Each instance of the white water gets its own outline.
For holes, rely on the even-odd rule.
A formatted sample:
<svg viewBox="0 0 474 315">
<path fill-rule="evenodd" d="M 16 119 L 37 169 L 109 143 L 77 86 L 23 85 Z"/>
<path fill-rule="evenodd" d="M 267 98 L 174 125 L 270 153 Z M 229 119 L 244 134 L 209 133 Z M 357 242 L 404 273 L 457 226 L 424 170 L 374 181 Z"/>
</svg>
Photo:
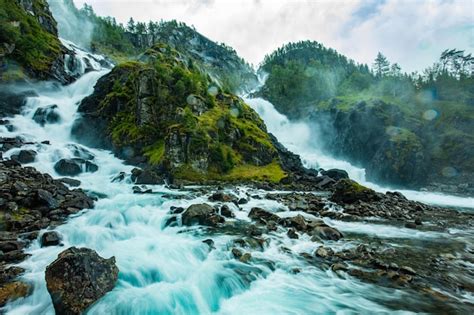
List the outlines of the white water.
<svg viewBox="0 0 474 315">
<path fill-rule="evenodd" d="M 107 151 L 89 149 L 95 156 L 94 162 L 100 167 L 96 173 L 85 173 L 78 176 L 84 189 L 106 194 L 107 198 L 97 201 L 94 209 L 84 211 L 56 229 L 62 235 L 64 247 L 40 247 L 36 240 L 27 251 L 33 256 L 20 264 L 26 271 L 24 279 L 33 285 L 33 293 L 25 299 L 20 299 L 7 305 L 4 310 L 8 314 L 55 314 L 45 283 L 44 275 L 45 267 L 54 260 L 61 251 L 71 246 L 92 248 L 104 257 L 115 256 L 120 271 L 118 283 L 115 288 L 89 310 L 88 314 L 309 314 L 332 313 L 342 314 L 359 313 L 395 313 L 379 303 L 383 301 L 409 300 L 410 296 L 400 291 L 376 287 L 310 266 L 296 254 L 301 252 L 312 253 L 320 244 L 303 237 L 299 240 L 290 240 L 283 231 L 275 233 L 269 238 L 269 244 L 261 251 L 247 249 L 255 259 L 250 265 L 237 262 L 230 254 L 231 240 L 242 236 L 212 235 L 216 249 L 211 251 L 201 241 L 210 237 L 194 228 L 185 233 L 183 227 L 163 228 L 170 205 L 187 207 L 190 203 L 205 202 L 205 197 L 189 200 L 167 200 L 159 193 L 171 193 L 162 186 L 152 187 L 157 194 L 147 195 L 132 194 L 132 184 L 128 181 L 112 184 L 111 179 L 120 172 L 128 172 L 132 169 Z M 38 91 L 41 96 L 29 98 L 24 112 L 12 118 L 11 122 L 17 129 L 11 133 L 4 128 L 0 129 L 0 136 L 21 136 L 30 141 L 37 142 L 50 139 L 51 145 L 29 145 L 39 153 L 33 166 L 58 178 L 54 170 L 54 163 L 62 158 L 72 157 L 70 132 L 80 100 L 91 93 L 95 83 L 107 70 L 87 73 L 71 86 Z M 38 107 L 57 103 L 62 122 L 42 127 L 30 119 Z M 246 219 L 250 207 L 258 205 L 274 211 L 286 208 L 272 201 L 253 200 L 240 211 L 232 207 L 238 218 Z M 294 251 L 293 255 L 281 250 L 282 245 Z M 295 274 L 291 271 L 296 268 L 301 269 L 301 273 Z M 274 270 L 269 268 L 267 262 L 273 262 Z M 18 150 L 10 150 L 6 156 L 13 154 Z"/>
<path fill-rule="evenodd" d="M 365 177 L 365 169 L 354 166 L 346 161 L 336 159 L 319 149 L 318 135 L 313 132 L 309 125 L 303 122 L 290 122 L 287 117 L 278 112 L 270 102 L 259 98 L 245 100 L 264 120 L 269 132 L 275 135 L 280 142 L 291 151 L 301 156 L 303 164 L 307 167 L 317 169 L 321 168 L 326 169 L 336 168 L 346 170 L 350 178 L 355 180 L 360 183 L 377 191 L 382 192 L 394 190 L 388 187 L 382 187 L 374 183 L 368 182 Z M 402 193 L 409 199 L 414 200 L 433 205 L 458 207 L 474 209 L 474 198 L 454 196 L 439 193 L 415 191 L 411 190 L 397 190 Z"/>
</svg>

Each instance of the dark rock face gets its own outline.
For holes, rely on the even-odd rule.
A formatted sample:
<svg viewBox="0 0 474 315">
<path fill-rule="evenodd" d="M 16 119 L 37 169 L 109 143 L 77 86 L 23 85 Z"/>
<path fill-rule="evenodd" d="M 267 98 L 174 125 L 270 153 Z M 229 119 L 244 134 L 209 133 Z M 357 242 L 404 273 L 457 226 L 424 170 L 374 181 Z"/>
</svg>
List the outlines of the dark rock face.
<svg viewBox="0 0 474 315">
<path fill-rule="evenodd" d="M 33 120 L 40 125 L 43 126 L 46 124 L 51 124 L 58 123 L 61 119 L 61 118 L 57 110 L 58 106 L 56 105 L 50 105 L 45 107 L 39 108 L 36 110 L 33 116 Z"/>
<path fill-rule="evenodd" d="M 27 97 L 36 96 L 37 94 L 32 90 L 28 90 L 27 86 L 26 88 L 19 90 L 12 86 L 5 85 L 0 87 L 0 117 L 12 116 L 20 113 L 22 108 L 25 103 Z"/>
<path fill-rule="evenodd" d="M 45 232 L 41 237 L 40 242 L 42 247 L 53 246 L 59 245 L 61 241 L 61 237 L 60 236 L 57 232 L 53 231 L 49 231 L 51 232 Z"/>
<path fill-rule="evenodd" d="M 87 172 L 95 172 L 99 169 L 97 165 L 89 161 L 79 158 L 74 158 L 70 159 L 62 159 L 57 162 L 54 167 L 55 171 L 60 175 L 65 176 L 76 176 L 80 174 L 84 169 L 86 173 Z"/>
<path fill-rule="evenodd" d="M 149 168 L 144 169 L 144 170 L 136 168 L 132 170 L 132 174 L 131 178 L 134 183 L 140 185 L 155 185 L 162 184 L 164 183 L 164 179 L 163 177 L 159 175 L 153 170 Z"/>
<path fill-rule="evenodd" d="M 189 226 L 198 224 L 201 225 L 212 226 L 216 226 L 220 223 L 222 223 L 226 220 L 224 218 L 216 213 L 216 209 L 207 204 L 195 204 L 188 207 L 182 214 L 182 224 Z"/>
<path fill-rule="evenodd" d="M 22 164 L 26 164 L 34 162 L 36 158 L 37 154 L 37 152 L 33 150 L 21 150 L 18 154 L 10 156 L 12 157 L 10 158 Z"/>
<path fill-rule="evenodd" d="M 280 217 L 270 212 L 260 208 L 256 207 L 252 208 L 248 216 L 253 220 L 259 221 L 263 223 L 268 223 L 266 222 L 273 221 L 278 222 L 280 218 Z"/>
<path fill-rule="evenodd" d="M 91 249 L 72 247 L 58 254 L 58 258 L 47 267 L 45 276 L 48 290 L 51 296 L 55 310 L 57 314 L 82 314 L 87 308 L 114 288 L 118 278 L 118 274 L 119 270 L 115 264 L 115 257 L 104 259 Z"/>
</svg>

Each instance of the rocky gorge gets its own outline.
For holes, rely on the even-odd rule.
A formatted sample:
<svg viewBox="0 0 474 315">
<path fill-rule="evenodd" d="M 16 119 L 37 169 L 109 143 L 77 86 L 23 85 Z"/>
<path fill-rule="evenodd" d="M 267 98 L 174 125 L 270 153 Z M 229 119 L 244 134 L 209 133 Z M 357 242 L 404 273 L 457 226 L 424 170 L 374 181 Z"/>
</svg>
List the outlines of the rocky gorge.
<svg viewBox="0 0 474 315">
<path fill-rule="evenodd" d="M 387 313 L 471 314 L 473 310 L 474 219 L 472 199 L 426 192 L 398 191 L 356 181 L 350 169 L 334 168 L 333 161 L 319 151 L 309 151 L 307 126 L 290 121 L 265 100 L 241 98 L 222 79 L 232 77 L 235 70 L 248 68 L 229 49 L 225 50 L 187 26 L 170 23 L 162 27 L 159 39 L 137 56 L 113 66 L 109 58 L 93 53 L 65 40 L 60 43 L 71 51 L 63 68 L 71 80 L 50 76 L 52 83 L 30 81 L 44 78 L 31 71 L 21 88 L 2 78 L 0 91 L 0 165 L 0 308 L 5 314 L 252 314 Z M 57 37 L 57 30 L 46 1 L 14 1 L 7 5 L 0 2 L 1 11 L 28 13 L 28 21 Z M 367 134 L 376 142 L 384 127 L 376 125 L 370 130 L 361 124 L 349 131 L 338 130 L 343 143 L 360 149 L 358 155 L 368 154 L 361 145 Z M 425 174 L 410 163 L 420 155 L 410 147 L 407 158 L 392 166 L 403 171 L 399 173 L 380 171 L 378 176 L 402 176 L 402 181 L 414 182 Z M 332 113 L 342 125 L 372 117 L 389 105 L 376 107 L 361 105 L 358 112 Z M 243 91 L 256 78 L 255 74 L 241 78 Z M 398 144 L 386 144 L 394 153 L 405 152 Z M 360 134 L 360 139 L 352 143 L 348 134 Z M 147 37 L 131 37 L 141 45 Z"/>
</svg>

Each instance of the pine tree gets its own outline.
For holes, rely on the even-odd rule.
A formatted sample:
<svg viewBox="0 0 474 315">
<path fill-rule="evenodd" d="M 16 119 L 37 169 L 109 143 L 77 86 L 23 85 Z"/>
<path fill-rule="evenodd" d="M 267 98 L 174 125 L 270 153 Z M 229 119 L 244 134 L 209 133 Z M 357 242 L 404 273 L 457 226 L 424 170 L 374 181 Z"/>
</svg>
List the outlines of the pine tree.
<svg viewBox="0 0 474 315">
<path fill-rule="evenodd" d="M 378 52 L 377 56 L 373 65 L 374 66 L 374 70 L 376 77 L 380 78 L 387 75 L 389 73 L 390 69 L 390 63 L 386 57 L 380 52 Z"/>
</svg>

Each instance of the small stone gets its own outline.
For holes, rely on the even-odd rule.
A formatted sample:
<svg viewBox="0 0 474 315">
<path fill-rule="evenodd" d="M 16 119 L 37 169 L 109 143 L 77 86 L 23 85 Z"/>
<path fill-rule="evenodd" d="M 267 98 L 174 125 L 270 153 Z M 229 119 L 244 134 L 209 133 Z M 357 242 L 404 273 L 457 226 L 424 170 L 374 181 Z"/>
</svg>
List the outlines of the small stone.
<svg viewBox="0 0 474 315">
<path fill-rule="evenodd" d="M 330 248 L 326 248 L 321 246 L 316 250 L 315 255 L 322 258 L 327 258 L 334 255 L 334 251 Z"/>
<path fill-rule="evenodd" d="M 336 263 L 331 266 L 331 270 L 334 272 L 341 271 L 347 271 L 348 269 L 348 265 L 344 263 Z"/>
<path fill-rule="evenodd" d="M 299 237 L 294 228 L 290 228 L 287 233 L 287 236 L 291 239 L 298 239 Z"/>
<path fill-rule="evenodd" d="M 60 244 L 61 239 L 60 235 L 56 232 L 55 231 L 51 231 L 49 232 L 45 232 L 41 237 L 40 244 L 41 242 L 41 247 L 54 246 L 56 246 Z"/>
<path fill-rule="evenodd" d="M 220 210 L 220 214 L 225 217 L 230 218 L 236 217 L 235 216 L 234 214 L 227 205 L 223 205 Z"/>
</svg>

